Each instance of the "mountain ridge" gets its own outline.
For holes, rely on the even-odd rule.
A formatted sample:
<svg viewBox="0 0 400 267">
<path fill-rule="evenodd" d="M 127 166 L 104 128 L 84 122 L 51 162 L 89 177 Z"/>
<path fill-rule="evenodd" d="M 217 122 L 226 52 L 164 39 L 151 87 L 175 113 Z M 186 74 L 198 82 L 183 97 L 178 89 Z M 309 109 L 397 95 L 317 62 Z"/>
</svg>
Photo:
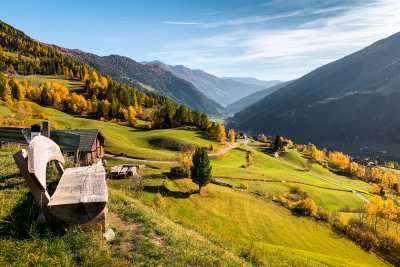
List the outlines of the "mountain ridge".
<svg viewBox="0 0 400 267">
<path fill-rule="evenodd" d="M 235 102 L 242 98 L 263 89 L 269 86 L 258 84 L 247 83 L 228 78 L 221 78 L 200 69 L 192 69 L 182 65 L 169 65 L 159 61 L 152 61 L 150 62 L 146 62 L 147 65 L 155 65 L 160 67 L 167 71 L 169 71 L 175 75 L 194 84 L 197 88 L 210 98 L 221 104 L 222 106 L 226 106 Z M 260 81 L 259 82 L 263 82 L 274 85 L 278 81 Z"/>
<path fill-rule="evenodd" d="M 239 100 L 231 104 L 226 107 L 226 111 L 231 114 L 234 114 L 239 112 L 261 100 L 270 94 L 282 88 L 287 85 L 294 81 L 290 81 L 286 82 L 282 82 L 278 84 L 271 86 L 247 96 L 242 98 Z"/>
<path fill-rule="evenodd" d="M 301 142 L 307 142 L 312 141 L 319 145 L 334 149 L 339 149 L 356 154 L 362 154 L 359 148 L 368 147 L 368 151 L 375 152 L 385 152 L 389 146 L 398 147 L 398 140 L 393 135 L 400 127 L 400 120 L 395 118 L 394 114 L 400 112 L 400 108 L 396 107 L 394 99 L 400 101 L 400 36 L 400 32 L 374 43 L 359 51 L 318 68 L 292 83 L 275 92 L 235 115 L 230 122 L 238 128 L 254 132 L 265 131 L 272 134 L 290 136 Z M 395 153 L 393 148 L 395 158 L 400 158 L 400 153 Z M 268 117 L 268 124 L 264 123 Z"/>
<path fill-rule="evenodd" d="M 207 113 L 211 115 L 221 115 L 224 111 L 223 107 L 213 100 L 208 98 L 202 93 L 192 84 L 183 79 L 177 77 L 171 73 L 156 66 L 149 66 L 138 62 L 128 57 L 117 55 L 99 56 L 95 54 L 76 49 L 70 49 L 62 48 L 61 51 L 67 55 L 81 62 L 89 65 L 97 69 L 105 75 L 109 75 L 120 82 L 139 87 L 144 90 L 155 91 L 170 98 L 178 103 L 183 104 L 198 111 Z"/>
</svg>

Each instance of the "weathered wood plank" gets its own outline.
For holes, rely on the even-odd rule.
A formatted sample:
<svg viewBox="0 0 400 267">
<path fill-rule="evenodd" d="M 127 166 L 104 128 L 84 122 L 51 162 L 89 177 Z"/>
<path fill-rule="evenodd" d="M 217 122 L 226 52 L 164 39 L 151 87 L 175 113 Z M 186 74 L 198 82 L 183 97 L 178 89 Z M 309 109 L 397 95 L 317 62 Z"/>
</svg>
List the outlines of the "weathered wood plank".
<svg viewBox="0 0 400 267">
<path fill-rule="evenodd" d="M 102 164 L 91 165 L 91 166 L 66 169 L 60 180 L 55 192 L 51 198 L 49 204 L 49 206 L 85 203 L 98 202 L 107 202 L 108 197 L 106 181 L 105 182 L 106 172 Z"/>
<path fill-rule="evenodd" d="M 99 215 L 105 209 L 108 198 L 108 192 L 105 178 L 106 174 L 104 167 L 100 164 L 90 166 L 66 169 L 60 180 L 55 192 L 51 198 L 48 204 L 49 209 L 52 215 L 69 224 L 81 224 L 89 222 Z"/>
</svg>

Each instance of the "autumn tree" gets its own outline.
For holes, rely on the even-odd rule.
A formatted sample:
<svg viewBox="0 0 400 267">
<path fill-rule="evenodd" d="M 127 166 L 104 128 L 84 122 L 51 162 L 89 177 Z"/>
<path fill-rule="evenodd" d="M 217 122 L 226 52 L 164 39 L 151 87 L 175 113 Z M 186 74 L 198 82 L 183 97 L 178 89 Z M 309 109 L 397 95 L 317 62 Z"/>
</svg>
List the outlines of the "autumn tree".
<svg viewBox="0 0 400 267">
<path fill-rule="evenodd" d="M 111 104 L 110 103 L 108 100 L 102 100 L 100 103 L 101 116 L 105 118 L 108 118 L 110 111 Z"/>
<path fill-rule="evenodd" d="M 128 119 L 129 123 L 132 127 L 135 126 L 136 122 L 136 112 L 134 107 L 133 106 L 129 106 L 128 109 Z"/>
<path fill-rule="evenodd" d="M 2 94 L 1 96 L 3 100 L 4 101 L 9 104 L 12 103 L 12 98 L 11 89 L 9 85 L 9 83 L 7 79 L 4 79 L 3 83 L 2 81 L 1 84 L 1 88 Z"/>
<path fill-rule="evenodd" d="M 234 129 L 230 129 L 229 132 L 229 141 L 231 145 L 232 143 L 232 146 L 235 142 L 235 133 Z"/>
<path fill-rule="evenodd" d="M 309 148 L 307 150 L 309 151 L 310 155 L 315 161 L 320 162 L 325 159 L 325 152 L 323 150 L 319 150 L 315 145 L 311 144 L 308 145 Z"/>
<path fill-rule="evenodd" d="M 211 175 L 212 168 L 209 159 L 207 149 L 203 148 L 199 148 L 194 153 L 192 161 L 193 165 L 191 168 L 191 175 L 192 181 L 198 185 L 199 187 L 199 192 L 201 195 L 201 191 L 202 187 L 206 186 L 211 180 L 212 176 Z"/>
<path fill-rule="evenodd" d="M 222 144 L 225 144 L 226 142 L 226 133 L 225 128 L 223 123 L 219 123 L 221 124 L 218 124 L 217 133 L 217 141 Z"/>
<path fill-rule="evenodd" d="M 350 158 L 346 155 L 340 152 L 334 151 L 336 152 L 333 152 L 329 153 L 329 164 L 340 169 L 341 170 L 347 170 L 350 164 Z"/>
</svg>

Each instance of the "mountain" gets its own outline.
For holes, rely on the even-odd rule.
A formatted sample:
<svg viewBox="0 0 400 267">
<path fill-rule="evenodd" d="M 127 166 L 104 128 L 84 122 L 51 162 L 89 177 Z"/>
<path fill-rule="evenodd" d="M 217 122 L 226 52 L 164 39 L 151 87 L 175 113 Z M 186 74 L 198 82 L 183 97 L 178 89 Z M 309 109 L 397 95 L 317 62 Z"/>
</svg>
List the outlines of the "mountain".
<svg viewBox="0 0 400 267">
<path fill-rule="evenodd" d="M 359 155 L 366 153 L 380 153 L 388 157 L 400 158 L 400 115 L 400 50 L 400 32 L 385 39 L 381 40 L 362 50 L 319 68 L 270 95 L 235 115 L 230 122 L 238 128 L 252 132 L 264 132 L 276 135 L 284 135 L 292 137 L 298 142 L 312 142 L 325 147 L 344 150 Z"/>
<path fill-rule="evenodd" d="M 170 72 L 163 69 L 155 65 L 148 65 L 139 63 L 130 58 L 118 55 L 100 56 L 75 49 L 61 49 L 64 53 L 76 59 L 81 62 L 89 65 L 97 69 L 102 73 L 110 76 L 120 82 L 140 87 L 147 90 L 154 91 L 166 96 L 179 103 L 184 104 L 193 109 L 202 112 L 212 115 L 219 115 L 223 112 L 223 108 L 213 100 L 209 99 L 192 84 L 189 82 L 176 76 Z"/>
<path fill-rule="evenodd" d="M 256 92 L 241 99 L 231 104 L 226 107 L 226 111 L 230 114 L 238 113 L 239 112 L 249 106 L 261 100 L 270 94 L 289 84 L 291 81 L 289 82 L 282 82 L 264 89 Z"/>
<path fill-rule="evenodd" d="M 201 70 L 191 69 L 181 65 L 171 66 L 158 61 L 154 61 L 152 62 L 148 62 L 147 65 L 154 66 L 158 66 L 165 70 L 170 72 L 183 79 L 190 82 L 194 85 L 209 98 L 214 100 L 224 106 L 226 106 L 242 98 L 265 88 L 267 86 L 242 82 L 231 79 L 220 78 Z"/>
<path fill-rule="evenodd" d="M 282 83 L 282 81 L 278 80 L 269 80 L 271 81 L 260 80 L 256 78 L 250 77 L 224 77 L 224 79 L 234 80 L 235 81 L 247 84 L 250 84 L 257 85 L 264 88 L 268 88 L 276 85 Z"/>
</svg>

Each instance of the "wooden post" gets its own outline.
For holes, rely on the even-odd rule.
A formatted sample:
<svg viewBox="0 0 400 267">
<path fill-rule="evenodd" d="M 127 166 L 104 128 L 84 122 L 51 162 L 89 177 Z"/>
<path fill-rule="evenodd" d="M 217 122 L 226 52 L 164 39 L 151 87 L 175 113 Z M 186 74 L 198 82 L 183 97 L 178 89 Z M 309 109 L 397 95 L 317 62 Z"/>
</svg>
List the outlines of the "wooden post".
<svg viewBox="0 0 400 267">
<path fill-rule="evenodd" d="M 48 121 L 43 121 L 41 134 L 46 137 L 50 138 L 50 126 Z"/>
<path fill-rule="evenodd" d="M 21 151 L 13 155 L 14 160 L 21 173 L 28 185 L 37 205 L 39 206 L 45 218 L 48 223 L 61 223 L 57 219 L 52 216 L 49 211 L 47 206 L 49 202 L 50 198 L 48 193 L 45 188 L 43 188 L 37 179 L 34 174 L 29 173 L 28 168 L 28 164 L 26 154 L 22 151 Z"/>
</svg>

